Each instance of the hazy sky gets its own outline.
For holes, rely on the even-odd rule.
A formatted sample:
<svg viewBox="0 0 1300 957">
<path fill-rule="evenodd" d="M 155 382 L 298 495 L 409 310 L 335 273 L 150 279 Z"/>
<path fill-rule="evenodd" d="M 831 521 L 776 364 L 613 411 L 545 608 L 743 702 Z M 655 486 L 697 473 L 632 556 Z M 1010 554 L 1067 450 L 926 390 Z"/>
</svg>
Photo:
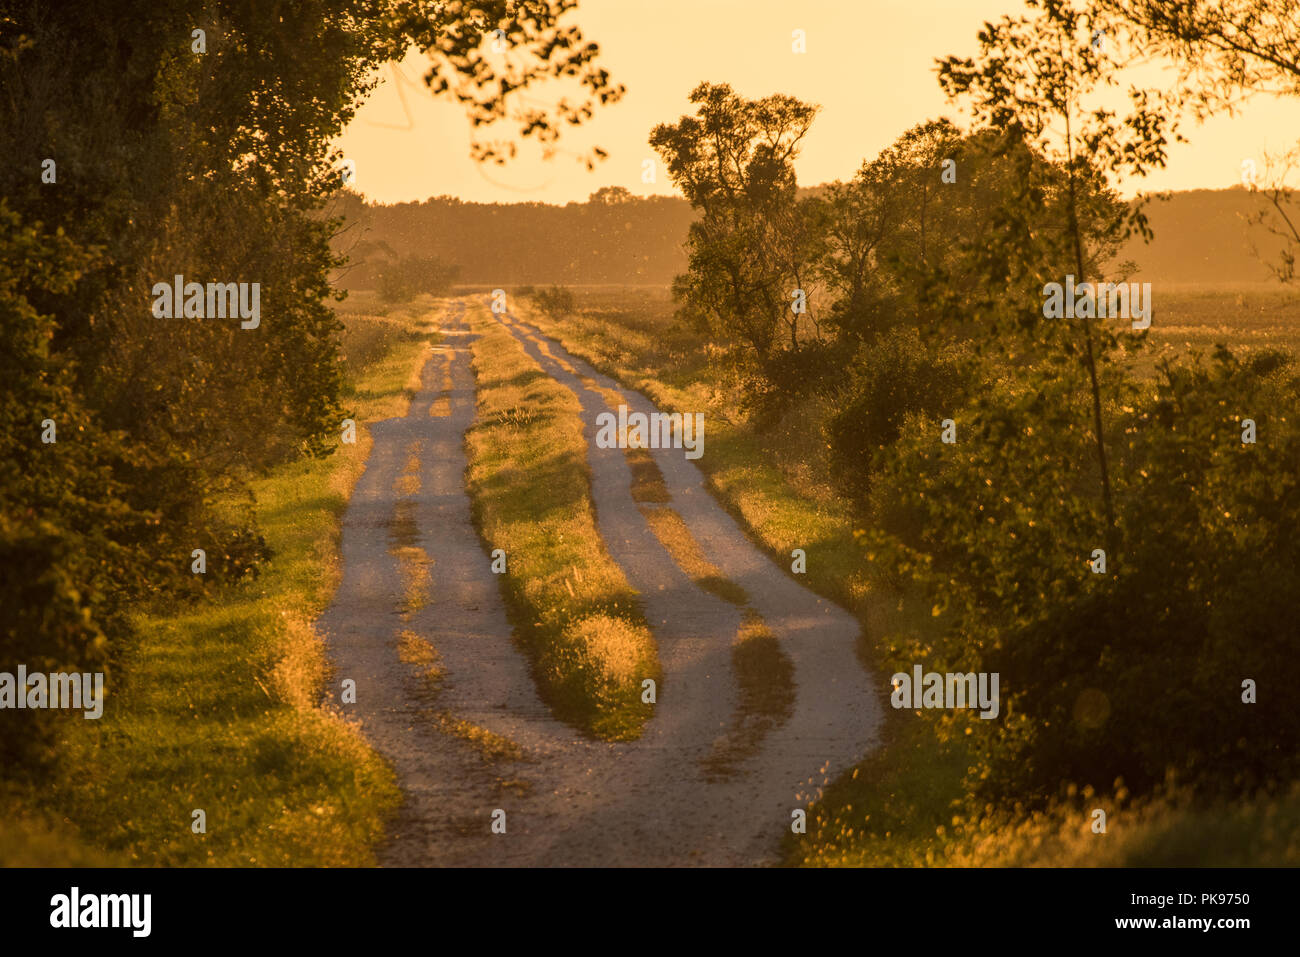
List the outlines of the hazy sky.
<svg viewBox="0 0 1300 957">
<path fill-rule="evenodd" d="M 434 99 L 422 82 L 423 58 L 412 54 L 400 67 L 384 69 L 384 80 L 338 143 L 356 167 L 355 187 L 372 200 L 395 202 L 445 194 L 480 202 L 579 202 L 601 186 L 619 185 L 639 194 L 675 192 L 660 167 L 655 184 L 643 183 L 643 160 L 656 158 L 646 141 L 653 126 L 688 113 L 687 93 L 700 81 L 727 82 L 748 98 L 783 92 L 822 106 L 795 166 L 802 185 L 845 179 L 905 130 L 927 118 L 946 115 L 965 126 L 960 107 L 946 102 L 934 74 L 935 57 L 976 53 L 976 33 L 983 22 L 1024 8 L 1010 0 L 583 0 L 569 18 L 602 47 L 602 63 L 628 90 L 621 103 L 599 110 L 589 125 L 566 130 L 557 156 L 545 161 L 537 147 L 520 144 L 520 155 L 506 167 L 478 164 L 469 158 L 470 127 L 460 106 Z M 1169 168 L 1140 184 L 1143 190 L 1230 186 L 1240 181 L 1243 158 L 1254 158 L 1262 171 L 1264 154 L 1281 152 L 1300 140 L 1300 98 L 1284 101 L 1259 99 L 1249 103 L 1240 115 L 1184 129 L 1192 143 L 1172 147 Z M 592 143 L 606 149 L 610 156 L 589 173 L 574 157 Z M 792 32 L 805 32 L 807 53 L 792 52 Z M 513 126 L 501 123 L 491 137 L 506 138 Z M 554 99 L 540 86 L 531 96 Z"/>
</svg>

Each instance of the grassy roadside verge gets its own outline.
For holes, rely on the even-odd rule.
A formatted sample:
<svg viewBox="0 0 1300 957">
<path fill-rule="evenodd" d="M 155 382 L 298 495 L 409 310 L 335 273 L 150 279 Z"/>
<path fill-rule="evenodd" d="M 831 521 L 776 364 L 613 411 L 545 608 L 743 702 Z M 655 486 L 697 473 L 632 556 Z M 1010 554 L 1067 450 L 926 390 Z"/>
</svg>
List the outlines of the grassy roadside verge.
<svg viewBox="0 0 1300 957">
<path fill-rule="evenodd" d="M 938 741 L 928 722 L 885 705 L 882 746 L 827 786 L 821 801 L 810 810 L 807 836 L 788 835 L 784 847 L 785 864 L 811 866 L 1122 866 L 1285 864 L 1300 861 L 1300 793 L 1208 806 L 1194 805 L 1177 792 L 1136 803 L 1120 789 L 1109 795 L 1069 794 L 1045 813 L 1028 814 L 1017 809 L 991 810 L 967 820 L 960 809 L 961 781 L 968 763 L 961 743 Z M 786 429 L 773 436 L 758 436 L 742 421 L 736 421 L 706 343 L 671 324 L 671 307 L 664 302 L 615 296 L 591 296 L 585 307 L 557 322 L 527 305 L 518 310 L 531 323 L 600 370 L 644 394 L 666 411 L 705 411 L 708 424 L 706 453 L 698 462 L 714 495 L 735 516 L 752 540 L 788 569 L 791 548 L 805 548 L 808 568 L 800 582 L 852 610 L 864 624 L 859 656 L 880 680 L 882 699 L 888 694 L 886 679 L 896 669 L 885 640 L 891 622 L 916 613 L 897 597 L 871 593 L 864 558 L 854 538 L 850 506 L 818 481 L 816 437 Z M 1104 837 L 1092 833 L 1092 809 L 1105 808 L 1109 827 Z"/>
<path fill-rule="evenodd" d="M 321 640 L 310 627 L 338 585 L 340 518 L 370 449 L 365 423 L 405 413 L 430 336 L 411 315 L 373 316 L 342 310 L 347 329 L 342 343 L 354 391 L 348 401 L 358 423 L 357 442 L 324 459 L 293 462 L 254 483 L 256 519 L 274 555 L 254 582 L 223 590 L 204 603 L 155 607 L 136 617 L 137 637 L 118 674 L 112 677 L 103 719 L 70 722 L 61 744 L 64 760 L 59 778 L 42 794 L 10 792 L 0 824 L 0 861 L 7 866 L 78 865 L 365 865 L 373 862 L 370 848 L 382 835 L 384 819 L 401 799 L 391 771 L 354 728 L 317 706 L 328 669 Z M 195 810 L 204 811 L 207 833 L 193 832 Z"/>
<path fill-rule="evenodd" d="M 629 740 L 638 737 L 653 708 L 641 700 L 643 680 L 662 681 L 656 648 L 637 595 L 608 553 L 596 525 L 578 401 L 571 392 L 547 376 L 513 336 L 476 304 L 470 311 L 471 326 L 479 336 L 473 346 L 473 367 L 478 389 L 476 421 L 467 434 L 468 484 L 476 525 L 489 548 L 505 551 L 504 593 L 517 637 L 531 660 L 540 691 L 557 716 L 602 739 Z"/>
</svg>

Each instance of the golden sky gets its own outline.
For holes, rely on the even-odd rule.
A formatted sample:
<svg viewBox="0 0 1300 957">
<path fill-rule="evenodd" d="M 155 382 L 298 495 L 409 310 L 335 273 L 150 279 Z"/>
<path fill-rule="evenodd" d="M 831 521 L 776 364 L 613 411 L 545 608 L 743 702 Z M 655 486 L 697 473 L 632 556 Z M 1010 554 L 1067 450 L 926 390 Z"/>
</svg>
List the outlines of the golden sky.
<svg viewBox="0 0 1300 957">
<path fill-rule="evenodd" d="M 700 81 L 727 82 L 748 98 L 783 92 L 822 106 L 795 166 L 802 186 L 849 178 L 861 164 L 918 122 L 944 114 L 966 126 L 960 107 L 946 102 L 935 77 L 934 60 L 942 55 L 973 55 L 981 23 L 1024 8 L 1009 0 L 582 0 L 569 18 L 602 47 L 602 63 L 628 91 L 620 103 L 601 109 L 587 126 L 566 130 L 558 155 L 545 160 L 537 147 L 521 144 L 520 155 L 504 168 L 469 159 L 470 127 L 460 106 L 434 99 L 423 84 L 422 58 L 416 55 L 384 71 L 384 80 L 338 142 L 356 168 L 354 187 L 374 201 L 397 202 L 444 194 L 478 202 L 580 202 L 601 186 L 619 185 L 641 195 L 675 192 L 660 167 L 654 184 L 643 183 L 643 161 L 656 158 L 646 141 L 653 126 L 688 113 L 687 93 Z M 1171 147 L 1169 168 L 1137 184 L 1123 184 L 1124 192 L 1230 186 L 1240 181 L 1243 158 L 1254 158 L 1262 174 L 1265 154 L 1282 152 L 1300 140 L 1300 100 L 1256 99 L 1234 117 L 1221 117 L 1183 131 L 1192 142 Z M 610 154 L 589 173 L 575 157 L 593 143 Z M 805 31 L 806 53 L 792 52 L 794 30 Z M 502 123 L 491 137 L 506 138 L 512 128 Z M 530 96 L 555 98 L 542 86 Z"/>
</svg>

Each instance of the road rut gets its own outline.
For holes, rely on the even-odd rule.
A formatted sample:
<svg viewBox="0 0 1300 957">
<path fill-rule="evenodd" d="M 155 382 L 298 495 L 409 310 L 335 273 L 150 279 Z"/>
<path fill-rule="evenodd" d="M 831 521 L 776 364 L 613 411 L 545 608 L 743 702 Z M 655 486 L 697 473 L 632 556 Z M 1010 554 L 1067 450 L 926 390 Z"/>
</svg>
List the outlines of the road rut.
<svg viewBox="0 0 1300 957">
<path fill-rule="evenodd" d="M 637 742 L 595 742 L 554 719 L 537 695 L 528 661 L 516 645 L 486 549 L 473 526 L 465 480 L 464 434 L 475 416 L 466 305 L 455 301 L 445 314 L 441 347 L 429 358 L 407 416 L 374 424 L 371 456 L 343 519 L 343 578 L 333 603 L 318 623 L 340 680 L 356 680 L 357 703 L 340 706 L 392 763 L 407 798 L 379 855 L 382 865 L 645 866 L 771 864 L 794 809 L 804 806 L 822 784 L 874 747 L 881 716 L 878 689 L 856 658 L 857 619 L 801 585 L 754 546 L 706 489 L 704 476 L 679 448 L 651 450 L 672 501 L 707 559 L 744 590 L 793 667 L 795 695 L 789 712 L 723 774 L 705 761 L 733 727 L 739 700 L 731 653 L 742 611 L 693 582 L 654 535 L 632 496 L 632 475 L 623 451 L 595 446 L 595 421 L 613 395 L 634 411 L 656 411 L 647 398 L 622 387 L 512 315 L 497 317 L 548 375 L 573 392 L 581 404 L 596 515 L 607 549 L 643 599 L 665 674 L 653 717 Z M 432 686 L 398 652 L 403 632 L 425 639 L 435 648 L 442 677 Z M 517 755 L 494 756 L 449 730 L 448 720 L 468 722 L 516 744 Z M 424 569 L 418 602 L 410 601 L 412 561 Z M 489 824 L 497 810 L 506 812 L 506 834 L 493 834 Z"/>
</svg>

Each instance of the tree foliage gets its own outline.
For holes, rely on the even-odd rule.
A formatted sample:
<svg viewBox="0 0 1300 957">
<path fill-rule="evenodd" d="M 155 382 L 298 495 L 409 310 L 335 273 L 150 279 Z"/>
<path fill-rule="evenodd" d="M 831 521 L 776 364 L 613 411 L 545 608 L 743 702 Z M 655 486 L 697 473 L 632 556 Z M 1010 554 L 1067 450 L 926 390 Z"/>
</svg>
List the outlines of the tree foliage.
<svg viewBox="0 0 1300 957">
<path fill-rule="evenodd" d="M 752 101 L 741 97 L 725 84 L 697 85 L 688 98 L 698 109 L 674 124 L 660 124 L 651 132 L 650 143 L 663 158 L 669 175 L 700 215 L 688 233 L 689 270 L 674 282 L 674 294 L 690 319 L 741 345 L 761 364 L 786 339 L 797 349 L 800 314 L 792 310 L 792 292 L 810 288 L 812 248 L 820 237 L 808 222 L 806 202 L 798 200 L 793 162 L 817 108 L 781 94 Z"/>
<path fill-rule="evenodd" d="M 1093 281 L 1120 236 L 1145 224 L 1116 202 L 1108 177 L 1121 170 L 1135 175 L 1164 164 L 1168 124 L 1146 94 L 1135 92 L 1126 118 L 1085 106 L 1087 94 L 1114 75 L 1095 23 L 1070 3 L 1030 2 L 1031 15 L 985 25 L 979 59 L 947 58 L 940 67 L 946 90 L 970 100 L 988 132 L 1018 140 L 1050 162 L 1036 173 L 1026 164 L 988 221 L 978 257 L 970 344 L 979 360 L 978 381 L 951 406 L 957 441 L 943 443 L 933 412 L 907 412 L 895 441 L 878 454 L 861 539 L 881 583 L 893 583 L 930 614 L 890 632 L 891 652 L 900 667 L 923 661 L 928 671 L 1000 673 L 1003 715 L 995 722 L 961 710 L 940 713 L 939 727 L 965 741 L 972 757 L 967 782 L 977 799 L 1041 803 L 1069 784 L 1108 790 L 1119 777 L 1134 790 L 1149 790 L 1172 776 L 1201 790 L 1238 793 L 1294 777 L 1300 752 L 1300 722 L 1281 705 L 1244 704 L 1243 681 L 1267 673 L 1269 687 L 1288 688 L 1297 679 L 1293 632 L 1280 593 L 1265 596 L 1259 582 L 1293 582 L 1297 555 L 1286 531 L 1300 522 L 1297 492 L 1298 383 L 1288 357 L 1264 352 L 1242 358 L 1223 346 L 1208 360 L 1195 356 L 1161 362 L 1153 379 L 1138 376 L 1132 360 L 1144 342 L 1122 320 L 1048 321 L 1042 309 L 1043 284 L 1066 274 Z M 1243 440 L 1247 417 L 1262 429 L 1258 444 Z M 872 398 L 867 414 L 886 403 Z"/>
<path fill-rule="evenodd" d="M 563 19 L 573 0 L 480 0 L 472 5 L 346 0 L 292 4 L 111 0 L 49 5 L 0 1 L 0 188 L 5 234 L 0 243 L 0 312 L 7 374 L 0 383 L 0 412 L 6 420 L 0 572 L 12 618 L 0 642 L 0 670 L 58 665 L 74 671 L 98 670 L 125 631 L 119 609 L 140 597 L 202 589 L 200 582 L 246 575 L 266 553 L 247 515 L 233 508 L 255 472 L 294 456 L 328 454 L 346 412 L 330 274 L 341 262 L 329 245 L 336 225 L 322 210 L 340 186 L 332 144 L 378 78 L 377 68 L 416 47 L 429 54 L 431 88 L 464 104 L 479 127 L 514 119 L 517 133 L 552 142 L 562 125 L 579 122 L 622 93 L 596 61 L 597 49 Z M 181 276 L 185 282 L 258 284 L 261 321 L 243 330 L 238 317 L 157 318 L 151 310 L 153 286 Z M 510 112 L 520 90 L 555 76 L 578 85 L 579 95 Z M 6 755 L 41 749 L 39 736 L 6 720 L 0 739 Z M 209 552 L 209 574 L 190 573 L 193 548 Z M 57 443 L 40 442 L 43 419 L 57 423 Z"/>
<path fill-rule="evenodd" d="M 403 256 L 384 263 L 379 270 L 379 293 L 382 300 L 389 303 L 407 300 L 421 294 L 438 296 L 445 295 L 450 290 L 458 275 L 458 268 L 442 262 L 435 257 L 419 256 Z"/>
</svg>

